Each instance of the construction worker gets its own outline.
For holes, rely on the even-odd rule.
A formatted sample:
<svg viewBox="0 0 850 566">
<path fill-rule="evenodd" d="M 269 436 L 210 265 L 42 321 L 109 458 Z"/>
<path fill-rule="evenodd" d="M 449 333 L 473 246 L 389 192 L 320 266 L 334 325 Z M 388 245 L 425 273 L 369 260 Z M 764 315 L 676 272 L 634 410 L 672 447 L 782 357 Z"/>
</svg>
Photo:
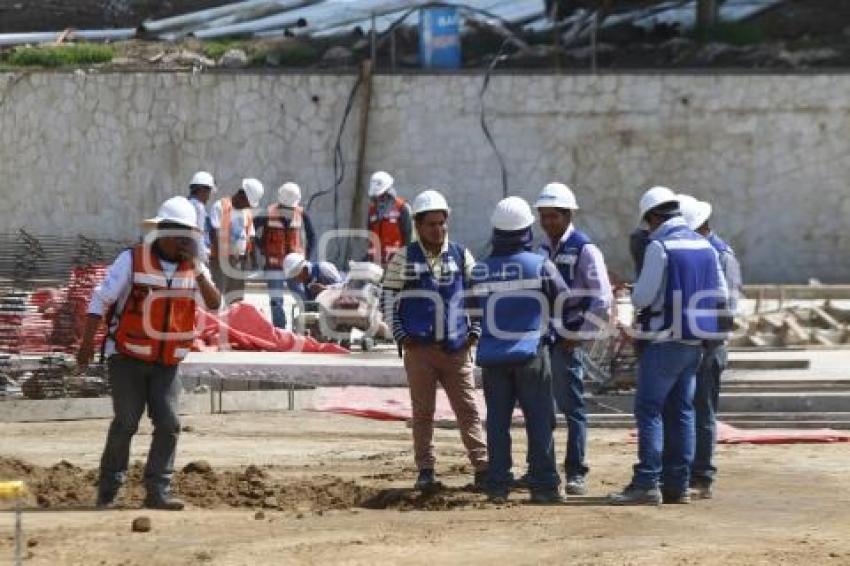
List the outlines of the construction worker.
<svg viewBox="0 0 850 566">
<path fill-rule="evenodd" d="M 199 171 L 192 177 L 189 187 L 189 195 L 188 199 L 196 211 L 197 225 L 203 232 L 204 236 L 201 242 L 202 246 L 199 250 L 199 257 L 203 262 L 207 263 L 209 258 L 210 248 L 210 243 L 208 238 L 206 229 L 207 221 L 207 214 L 206 207 L 212 193 L 216 192 L 216 188 L 214 178 L 211 174 L 205 171 Z"/>
<path fill-rule="evenodd" d="M 707 499 L 713 497 L 713 483 L 717 470 L 713 462 L 716 440 L 716 417 L 718 408 L 722 374 L 727 365 L 728 357 L 725 339 L 703 341 L 704 350 L 701 362 L 697 370 L 694 400 L 695 424 L 695 455 L 691 469 L 690 488 L 700 498 Z M 729 295 L 725 316 L 721 317 L 721 330 L 731 331 L 734 315 L 737 309 L 737 300 L 743 288 L 740 266 L 733 249 L 710 229 L 709 220 L 712 214 L 712 205 L 680 193 L 679 198 L 683 215 L 689 227 L 707 239 L 717 252 Z"/>
<path fill-rule="evenodd" d="M 535 204 L 546 237 L 540 247 L 540 253 L 552 261 L 567 285 L 575 296 L 562 301 L 562 311 L 553 316 L 554 338 L 550 353 L 554 397 L 558 408 L 566 417 L 568 432 L 565 466 L 566 478 L 566 494 L 571 495 L 583 495 L 587 492 L 586 477 L 589 470 L 585 460 L 587 433 L 587 423 L 583 383 L 585 354 L 581 343 L 593 339 L 603 332 L 613 300 L 613 296 L 603 255 L 586 234 L 573 226 L 572 213 L 579 208 L 572 190 L 562 183 L 550 183 L 544 187 Z"/>
<path fill-rule="evenodd" d="M 372 174 L 369 190 L 370 203 L 368 213 L 368 229 L 372 236 L 369 243 L 368 260 L 374 263 L 379 263 L 383 268 L 387 265 L 392 255 L 412 241 L 412 228 L 410 207 L 407 202 L 396 194 L 393 177 L 386 172 L 380 171 Z"/>
<path fill-rule="evenodd" d="M 301 296 L 303 300 L 314 301 L 319 294 L 326 289 L 343 283 L 343 278 L 336 266 L 327 261 L 315 262 L 308 261 L 302 253 L 290 253 L 283 260 L 282 273 L 292 291 Z"/>
<path fill-rule="evenodd" d="M 707 240 L 690 229 L 681 214 L 677 196 L 667 187 L 652 187 L 640 200 L 639 220 L 645 221 L 650 232 L 642 269 L 632 294 L 632 305 L 644 312 L 639 318 L 641 331 L 647 342 L 640 352 L 635 407 L 638 435 L 638 459 L 631 482 L 623 491 L 610 496 L 611 504 L 636 505 L 689 502 L 689 476 L 694 454 L 694 424 L 693 401 L 696 373 L 702 354 L 702 341 L 718 337 L 718 308 L 726 301 L 726 287 L 716 251 Z"/>
<path fill-rule="evenodd" d="M 448 238 L 449 207 L 443 195 L 434 190 L 426 190 L 418 195 L 413 202 L 412 211 L 419 240 L 402 248 L 392 257 L 384 275 L 384 315 L 403 354 L 412 407 L 412 427 L 415 462 L 419 472 L 414 488 L 425 491 L 440 487 L 435 472 L 436 461 L 433 440 L 433 425 L 437 386 L 442 385 L 456 416 L 462 440 L 474 470 L 474 486 L 483 487 L 488 467 L 483 431 L 475 401 L 475 388 L 470 350 L 477 340 L 480 327 L 470 324 L 465 308 L 467 291 L 470 287 L 472 271 L 475 261 L 468 249 Z"/>
<path fill-rule="evenodd" d="M 209 219 L 209 238 L 211 243 L 210 266 L 215 283 L 224 295 L 226 305 L 243 299 L 245 282 L 246 259 L 251 248 L 255 234 L 251 209 L 258 207 L 264 192 L 262 183 L 256 179 L 248 178 L 242 180 L 241 187 L 230 197 L 221 198 L 213 205 Z"/>
<path fill-rule="evenodd" d="M 258 217 L 254 222 L 260 248 L 265 258 L 266 279 L 270 296 L 270 303 L 273 325 L 279 328 L 286 328 L 286 318 L 283 305 L 283 293 L 286 286 L 285 278 L 282 271 L 284 258 L 289 254 L 294 253 L 304 254 L 309 258 L 314 244 L 315 234 L 309 216 L 300 205 L 301 197 L 301 189 L 296 183 L 288 182 L 279 187 L 277 203 L 269 205 L 266 215 Z"/>
<path fill-rule="evenodd" d="M 218 309 L 221 298 L 211 280 L 208 268 L 197 259 L 197 241 L 200 236 L 195 208 L 185 197 L 173 197 L 162 204 L 156 217 L 145 222 L 155 230 L 141 243 L 120 253 L 93 294 L 88 310 L 88 316 L 77 358 L 78 366 L 83 370 L 93 358 L 95 333 L 102 319 L 106 315 L 108 332 L 103 352 L 107 359 L 114 413 L 100 465 L 97 506 L 103 508 L 112 506 L 118 491 L 126 476 L 131 441 L 146 407 L 153 424 L 153 435 L 144 475 L 147 494 L 143 505 L 156 509 L 179 510 L 185 505 L 170 494 L 170 482 L 173 471 L 176 445 L 180 429 L 178 414 L 181 387 L 177 366 L 192 346 L 196 304 L 199 296 L 208 309 Z"/>
<path fill-rule="evenodd" d="M 551 260 L 532 251 L 534 216 L 528 204 L 520 197 L 508 197 L 498 203 L 491 219 L 493 230 L 491 255 L 475 266 L 473 287 L 482 315 L 481 339 L 477 351 L 476 364 L 482 367 L 484 392 L 487 409 L 487 426 L 489 470 L 486 487 L 489 499 L 494 502 L 505 502 L 513 484 L 510 427 L 515 406 L 518 402 L 525 418 L 529 469 L 527 476 L 532 502 L 545 504 L 563 502 L 556 463 L 553 435 L 555 418 L 548 347 L 549 331 L 549 314 L 558 294 L 569 291 Z"/>
</svg>

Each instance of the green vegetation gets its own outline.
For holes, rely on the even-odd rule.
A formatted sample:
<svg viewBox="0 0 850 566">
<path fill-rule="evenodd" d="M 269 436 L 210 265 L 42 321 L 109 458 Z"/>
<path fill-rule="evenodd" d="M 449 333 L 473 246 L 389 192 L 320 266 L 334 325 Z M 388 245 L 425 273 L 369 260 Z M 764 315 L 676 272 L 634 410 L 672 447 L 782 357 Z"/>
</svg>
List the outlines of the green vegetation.
<svg viewBox="0 0 850 566">
<path fill-rule="evenodd" d="M 287 43 L 287 44 L 265 52 L 256 53 L 251 59 L 251 64 L 255 66 L 270 65 L 270 66 L 291 67 L 307 66 L 320 61 L 321 54 L 318 50 L 309 45 L 297 43 Z"/>
<path fill-rule="evenodd" d="M 25 66 L 34 67 L 49 67 L 78 66 L 110 62 L 114 56 L 114 50 L 111 46 L 95 44 L 81 43 L 55 46 L 19 47 L 9 54 L 5 61 L 9 65 L 19 67 Z"/>
<path fill-rule="evenodd" d="M 204 56 L 217 61 L 230 49 L 243 48 L 239 42 L 232 40 L 228 40 L 218 40 L 206 41 L 204 42 L 202 51 Z"/>
</svg>

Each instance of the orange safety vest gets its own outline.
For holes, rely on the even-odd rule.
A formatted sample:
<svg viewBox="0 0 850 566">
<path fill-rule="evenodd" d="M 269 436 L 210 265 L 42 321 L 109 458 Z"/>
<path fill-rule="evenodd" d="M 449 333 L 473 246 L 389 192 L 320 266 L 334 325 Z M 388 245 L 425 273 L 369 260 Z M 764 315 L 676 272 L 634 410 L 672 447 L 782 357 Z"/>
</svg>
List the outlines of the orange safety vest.
<svg viewBox="0 0 850 566">
<path fill-rule="evenodd" d="M 378 209 L 374 200 L 370 203 L 368 214 L 368 230 L 376 236 L 380 244 L 380 250 L 376 250 L 374 238 L 370 238 L 369 251 L 369 257 L 372 262 L 380 259 L 381 265 L 386 265 L 391 257 L 406 244 L 401 225 L 401 214 L 406 201 L 399 197 L 395 197 L 393 208 L 383 217 L 379 219 L 378 214 Z"/>
<path fill-rule="evenodd" d="M 192 261 L 181 261 L 170 280 L 165 276 L 158 258 L 151 248 L 140 244 L 132 248 L 132 286 L 123 310 L 120 314 L 114 337 L 116 348 L 120 353 L 139 360 L 171 366 L 177 365 L 189 352 L 194 338 L 196 281 Z"/>
<path fill-rule="evenodd" d="M 275 203 L 267 208 L 267 222 L 264 228 L 262 238 L 264 254 L 266 258 L 266 268 L 281 269 L 284 257 L 290 253 L 304 253 L 304 248 L 301 238 L 301 231 L 303 224 L 303 209 L 297 205 L 294 209 L 292 219 L 288 220 L 283 216 L 281 207 Z"/>
<path fill-rule="evenodd" d="M 222 206 L 222 210 L 220 226 L 217 231 L 217 238 L 211 242 L 211 257 L 226 257 L 230 255 L 230 247 L 231 225 L 233 209 L 232 201 L 230 197 L 225 197 L 220 200 Z M 247 208 L 237 212 L 242 212 L 244 217 L 247 243 L 246 251 L 250 251 L 252 244 L 250 237 L 250 228 L 253 222 L 253 217 L 250 209 Z"/>
</svg>

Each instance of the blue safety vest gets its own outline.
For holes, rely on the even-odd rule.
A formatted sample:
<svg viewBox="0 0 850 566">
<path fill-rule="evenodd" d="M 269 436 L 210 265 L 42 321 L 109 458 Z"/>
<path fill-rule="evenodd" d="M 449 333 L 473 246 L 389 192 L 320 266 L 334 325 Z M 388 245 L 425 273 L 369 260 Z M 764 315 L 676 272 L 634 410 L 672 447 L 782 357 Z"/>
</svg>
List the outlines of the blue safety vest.
<svg viewBox="0 0 850 566">
<path fill-rule="evenodd" d="M 406 335 L 417 342 L 440 343 L 449 351 L 456 351 L 462 348 L 467 341 L 469 327 L 467 314 L 465 310 L 464 282 L 465 264 L 465 248 L 451 241 L 441 256 L 441 274 L 439 278 L 435 277 L 419 243 L 413 242 L 407 246 L 407 261 L 402 275 L 405 282 L 398 310 L 399 318 Z"/>
<path fill-rule="evenodd" d="M 575 288 L 574 283 L 578 261 L 585 246 L 591 243 L 589 236 L 575 228 L 567 239 L 559 243 L 557 250 L 553 257 L 548 243 L 543 243 L 541 249 L 553 262 L 570 290 Z M 565 329 L 574 332 L 580 330 L 584 322 L 584 317 L 575 315 L 583 315 L 591 305 L 591 297 L 583 297 L 578 300 L 568 300 L 564 302 L 562 312 L 558 313 L 561 317 Z"/>
<path fill-rule="evenodd" d="M 482 332 L 478 346 L 476 363 L 483 367 L 527 361 L 537 354 L 541 341 L 546 334 L 548 301 L 542 294 L 542 267 L 546 258 L 531 252 L 523 251 L 505 256 L 491 256 L 476 265 L 474 272 L 474 290 L 482 311 Z"/>
<path fill-rule="evenodd" d="M 708 240 L 683 225 L 674 225 L 651 238 L 663 246 L 667 255 L 667 280 L 663 313 L 663 326 L 661 330 L 680 329 L 682 334 L 674 333 L 673 338 L 684 340 L 701 340 L 713 338 L 705 333 L 718 334 L 718 311 L 723 305 L 723 298 L 716 293 L 722 288 L 718 275 L 718 261 L 717 254 Z M 713 290 L 712 296 L 701 297 L 694 303 L 695 294 Z M 703 314 L 694 311 L 710 311 Z M 648 325 L 643 328 L 649 331 Z"/>
</svg>

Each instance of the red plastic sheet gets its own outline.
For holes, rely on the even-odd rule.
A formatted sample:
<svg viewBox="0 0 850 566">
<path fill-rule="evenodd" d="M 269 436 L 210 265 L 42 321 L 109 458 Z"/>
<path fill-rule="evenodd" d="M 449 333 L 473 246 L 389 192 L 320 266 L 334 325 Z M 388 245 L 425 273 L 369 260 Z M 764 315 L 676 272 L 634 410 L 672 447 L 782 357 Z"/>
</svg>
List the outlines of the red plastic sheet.
<svg viewBox="0 0 850 566">
<path fill-rule="evenodd" d="M 403 388 L 345 387 L 343 388 L 321 388 L 317 391 L 314 409 L 318 411 L 357 416 L 377 420 L 393 420 L 400 421 L 410 419 L 412 414 L 408 390 Z M 779 429 L 775 430 L 760 429 L 748 430 L 740 429 L 718 422 L 718 442 L 722 444 L 782 444 L 850 442 L 850 433 L 828 429 L 810 430 Z M 438 390 L 435 414 L 435 420 L 455 420 L 454 414 L 443 391 Z M 482 392 L 476 392 L 476 401 L 481 415 L 486 415 Z M 514 417 L 521 417 L 521 412 L 516 411 Z M 630 434 L 634 441 L 635 432 Z"/>
<path fill-rule="evenodd" d="M 107 267 L 103 264 L 74 268 L 69 275 L 67 287 L 38 289 L 28 297 L 26 311 L 0 316 L 0 326 L 7 328 L 0 341 L 0 351 L 18 354 L 38 354 L 54 352 L 75 353 L 82 336 L 90 298 L 96 285 L 105 277 Z M 196 320 L 198 333 L 193 349 L 197 351 L 217 351 L 223 349 L 255 351 L 327 353 L 350 353 L 347 349 L 334 344 L 327 344 L 277 328 L 250 304 L 238 303 L 222 313 L 215 314 L 199 309 Z M 105 332 L 105 324 L 101 324 L 95 339 L 95 344 L 101 344 Z"/>
<path fill-rule="evenodd" d="M 198 334 L 193 349 L 197 351 L 235 350 L 281 352 L 334 353 L 349 353 L 348 350 L 335 344 L 321 343 L 312 338 L 298 335 L 286 330 L 275 328 L 254 306 L 244 303 L 236 303 L 225 311 L 215 314 L 199 308 L 196 319 L 196 327 Z"/>
</svg>

